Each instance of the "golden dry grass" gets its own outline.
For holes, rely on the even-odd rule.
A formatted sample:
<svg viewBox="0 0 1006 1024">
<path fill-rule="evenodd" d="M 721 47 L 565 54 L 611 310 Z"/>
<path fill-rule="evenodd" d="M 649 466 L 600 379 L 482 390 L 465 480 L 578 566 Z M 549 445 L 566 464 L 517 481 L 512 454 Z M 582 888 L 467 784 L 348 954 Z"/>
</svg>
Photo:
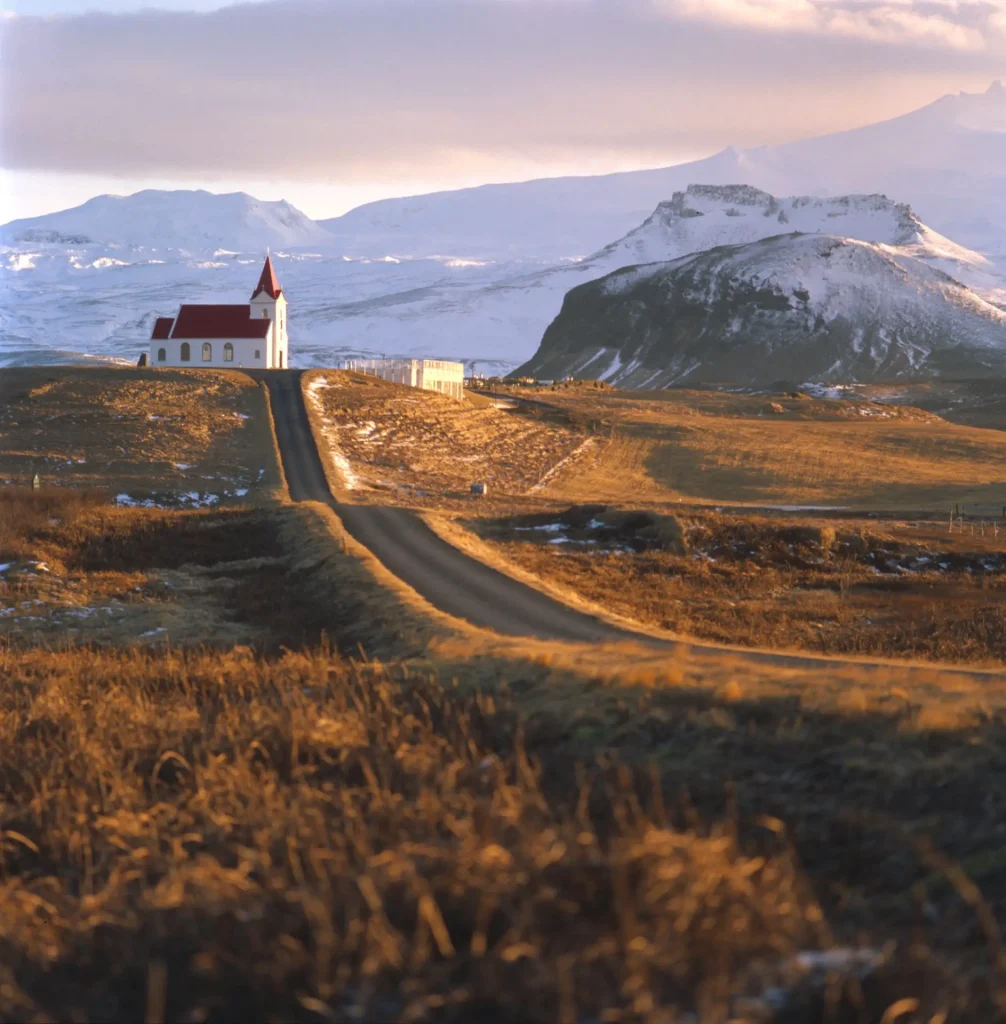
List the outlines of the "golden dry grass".
<svg viewBox="0 0 1006 1024">
<path fill-rule="evenodd" d="M 209 645 L 220 647 L 249 644 L 265 650 L 296 633 L 275 588 L 286 578 L 287 568 L 279 543 L 282 513 L 226 510 L 188 512 L 115 508 L 105 493 L 56 486 L 39 490 L 10 487 L 0 489 L 0 639 L 18 648 L 61 647 L 69 643 L 113 645 Z M 296 614 L 304 615 L 305 601 Z"/>
<path fill-rule="evenodd" d="M 226 371 L 72 368 L 6 368 L 0 375 L 0 482 L 28 483 L 36 472 L 44 483 L 81 488 L 100 487 L 141 500 L 152 497 L 160 504 L 178 504 L 186 494 L 215 495 L 220 504 L 250 502 L 266 498 L 280 482 L 269 426 L 265 390 L 242 373 Z"/>
<path fill-rule="evenodd" d="M 518 498 L 536 486 L 555 465 L 583 444 L 588 435 L 567 417 L 546 416 L 538 410 L 500 409 L 478 399 L 458 401 L 436 393 L 395 384 L 361 374 L 336 371 L 315 371 L 304 376 L 305 393 L 320 447 L 331 446 L 344 456 L 357 482 L 352 499 L 430 507 L 470 505 L 470 483 L 481 480 L 489 485 L 489 505 Z M 345 473 L 329 472 L 336 491 L 346 492 Z"/>
<path fill-rule="evenodd" d="M 713 514 L 694 514 L 684 526 L 688 550 L 664 550 L 638 534 L 612 526 L 584 528 L 583 524 L 605 512 L 563 512 L 564 522 L 581 524 L 561 534 L 572 542 L 555 544 L 555 535 L 532 528 L 555 521 L 551 515 L 469 523 L 495 547 L 496 554 L 537 579 L 607 613 L 675 634 L 723 644 L 840 655 L 905 658 L 993 667 L 1006 665 L 1006 529 L 984 537 L 922 528 L 836 520 L 826 525 Z"/>
<path fill-rule="evenodd" d="M 1006 915 L 1006 869 L 1000 823 L 1006 816 L 1006 680 L 922 669 L 743 658 L 730 652 L 517 641 L 474 630 L 431 609 L 346 536 L 332 510 L 311 503 L 256 512 L 144 513 L 78 503 L 66 489 L 64 510 L 41 494 L 4 543 L 50 558 L 61 580 L 97 589 L 105 575 L 144 579 L 165 572 L 232 583 L 213 589 L 214 619 L 195 605 L 209 636 L 225 621 L 248 629 L 249 644 L 222 651 L 0 650 L 0 1020 L 381 1020 L 850 1022 L 1002 1020 L 1006 998 L 996 923 Z M 863 949 L 862 961 L 839 953 L 830 976 L 802 951 Z"/>
<path fill-rule="evenodd" d="M 823 1012 L 823 980 L 801 966 L 797 954 L 832 943 L 824 917 L 786 843 L 765 829 L 760 840 L 739 838 L 732 829 L 683 828 L 627 771 L 599 770 L 546 783 L 506 699 L 458 695 L 433 680 L 346 665 L 324 653 L 265 663 L 237 655 L 157 657 L 83 654 L 0 657 L 7 686 L 0 697 L 2 807 L 0 909 L 0 1013 L 18 1020 L 445 1020 L 552 1021 L 661 1019 L 692 1011 L 707 1021 L 772 1006 L 765 994 L 773 986 L 805 1020 L 855 1020 L 859 1001 L 878 1012 L 908 991 L 931 1013 L 951 1008 L 968 986 L 930 954 L 876 957 L 874 990 L 861 996 L 852 970 L 834 973 L 831 1014 Z"/>
<path fill-rule="evenodd" d="M 569 389 L 535 394 L 536 398 L 567 412 L 591 419 L 600 440 L 591 458 L 553 479 L 545 491 L 548 496 L 575 501 L 699 502 L 843 506 L 854 508 L 946 511 L 958 504 L 989 515 L 1006 505 L 1006 435 L 1000 431 L 953 424 L 921 410 L 870 402 L 757 397 L 708 392 L 673 391 L 646 393 Z M 771 411 L 772 402 L 783 412 Z"/>
<path fill-rule="evenodd" d="M 953 870 L 914 843 L 922 834 L 982 885 L 981 911 L 1001 912 L 1006 886 L 998 824 L 1006 810 L 1002 765 L 1006 685 L 916 670 L 859 673 L 854 666 L 756 665 L 711 652 L 518 642 L 478 633 L 431 612 L 348 543 L 330 509 L 309 505 L 254 513 L 275 530 L 276 562 L 220 596 L 221 612 L 273 633 L 262 658 L 247 648 L 211 652 L 0 651 L 0 1017 L 17 1019 L 548 1020 L 725 1019 L 875 1021 L 897 1000 L 919 1000 L 914 1019 L 993 1020 L 1002 995 L 993 965 L 996 947 Z M 86 510 L 79 526 L 89 574 L 157 565 L 167 554 L 236 559 L 247 537 L 238 530 L 177 535 L 177 523 L 208 524 L 228 513 L 114 513 L 123 529 L 91 533 Z M 833 945 L 866 947 L 869 966 L 841 969 L 830 982 L 797 953 Z M 350 662 L 320 641 L 323 631 L 346 653 L 366 647 L 368 662 Z M 785 1013 L 765 997 L 771 988 L 786 995 Z M 281 654 L 283 640 L 306 652 Z"/>
</svg>

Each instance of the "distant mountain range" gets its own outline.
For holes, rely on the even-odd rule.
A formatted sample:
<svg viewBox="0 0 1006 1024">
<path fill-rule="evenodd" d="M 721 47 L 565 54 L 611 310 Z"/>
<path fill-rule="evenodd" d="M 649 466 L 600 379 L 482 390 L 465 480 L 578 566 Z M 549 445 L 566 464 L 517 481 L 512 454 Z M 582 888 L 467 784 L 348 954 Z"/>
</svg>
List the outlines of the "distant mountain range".
<svg viewBox="0 0 1006 1024">
<path fill-rule="evenodd" d="M 777 147 L 725 151 L 707 160 L 655 171 L 499 185 L 369 204 L 333 220 L 315 222 L 286 202 L 263 202 L 242 193 L 142 192 L 130 197 L 100 196 L 75 209 L 9 223 L 0 229 L 0 362 L 67 361 L 74 352 L 135 360 L 155 316 L 172 314 L 183 301 L 245 301 L 262 251 L 270 246 L 289 300 L 292 355 L 300 365 L 331 365 L 340 358 L 368 353 L 439 356 L 480 363 L 479 370 L 506 370 L 529 360 L 569 290 L 627 265 L 667 261 L 719 246 L 745 245 L 790 232 L 825 234 L 896 248 L 896 255 L 948 273 L 988 303 L 1006 305 L 1006 93 L 998 83 L 983 94 L 950 96 L 902 118 L 861 129 Z M 812 195 L 846 186 L 862 194 Z"/>
<path fill-rule="evenodd" d="M 344 251 L 362 255 L 447 253 L 481 259 L 513 256 L 555 258 L 589 254 L 638 225 L 661 202 L 693 183 L 716 185 L 745 183 L 779 195 L 831 195 L 884 193 L 912 205 L 924 222 L 947 236 L 998 261 L 1006 258 L 1006 88 L 997 81 L 983 94 L 948 95 L 913 113 L 866 127 L 781 145 L 746 149 L 728 148 L 706 159 L 665 168 L 588 177 L 568 177 L 480 187 L 370 203 L 321 224 L 335 235 Z"/>
<path fill-rule="evenodd" d="M 537 354 L 517 372 L 544 378 L 600 377 L 622 387 L 651 388 L 691 382 L 767 385 L 777 381 L 868 381 L 941 376 L 972 377 L 1006 373 L 1006 312 L 982 299 L 951 276 L 895 247 L 826 234 L 792 233 L 738 245 L 718 246 L 674 260 L 624 268 L 570 291 L 559 314 L 546 331 Z"/>
</svg>

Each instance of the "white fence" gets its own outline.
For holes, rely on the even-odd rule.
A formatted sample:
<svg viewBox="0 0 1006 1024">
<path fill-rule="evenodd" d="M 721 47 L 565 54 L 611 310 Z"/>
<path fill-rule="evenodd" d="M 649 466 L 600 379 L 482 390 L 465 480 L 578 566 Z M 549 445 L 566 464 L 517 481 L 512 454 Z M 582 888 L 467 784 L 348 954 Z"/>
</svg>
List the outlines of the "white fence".
<svg viewBox="0 0 1006 1024">
<path fill-rule="evenodd" d="M 439 392 L 457 399 L 464 399 L 464 367 L 462 363 L 443 360 L 417 359 L 372 359 L 368 360 L 346 360 L 341 365 L 342 369 L 368 374 L 392 382 Z"/>
</svg>

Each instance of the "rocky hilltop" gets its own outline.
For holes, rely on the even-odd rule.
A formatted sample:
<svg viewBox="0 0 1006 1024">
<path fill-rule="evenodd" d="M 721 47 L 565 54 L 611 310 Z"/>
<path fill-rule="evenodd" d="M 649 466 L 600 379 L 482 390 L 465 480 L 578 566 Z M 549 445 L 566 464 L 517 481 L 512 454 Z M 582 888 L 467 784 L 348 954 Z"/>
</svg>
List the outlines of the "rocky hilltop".
<svg viewBox="0 0 1006 1024">
<path fill-rule="evenodd" d="M 984 376 L 1006 372 L 1006 314 L 950 275 L 894 246 L 833 235 L 789 233 L 738 245 L 718 246 L 674 260 L 624 268 L 569 291 L 559 314 L 546 331 L 536 355 L 518 371 L 549 379 L 571 374 L 603 378 L 622 387 L 660 387 L 685 382 L 767 384 L 782 379 L 862 382 L 948 375 Z M 891 205 L 911 246 L 915 223 L 908 210 Z M 657 215 L 681 218 L 682 197 L 676 197 Z M 764 210 L 773 206 L 744 190 Z M 779 206 L 769 215 L 778 223 Z"/>
</svg>

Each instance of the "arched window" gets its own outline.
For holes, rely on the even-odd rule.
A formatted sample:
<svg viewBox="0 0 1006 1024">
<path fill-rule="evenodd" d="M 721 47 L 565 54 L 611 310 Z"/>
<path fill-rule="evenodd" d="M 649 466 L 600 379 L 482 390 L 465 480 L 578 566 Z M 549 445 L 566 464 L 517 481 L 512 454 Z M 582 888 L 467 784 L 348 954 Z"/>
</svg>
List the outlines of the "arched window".
<svg viewBox="0 0 1006 1024">
<path fill-rule="evenodd" d="M 190 351 L 190 346 L 188 342 L 182 342 L 180 350 L 180 361 L 190 361 L 191 356 Z"/>
<path fill-rule="evenodd" d="M 157 358 L 158 362 L 162 362 L 166 361 L 166 352 L 165 348 L 159 348 Z"/>
<path fill-rule="evenodd" d="M 208 341 L 202 344 L 202 361 L 207 362 L 212 361 L 212 346 Z"/>
<path fill-rule="evenodd" d="M 229 342 L 224 345 L 223 354 L 223 358 L 225 362 L 232 362 L 234 358 L 234 346 Z"/>
<path fill-rule="evenodd" d="M 268 319 L 268 310 L 264 308 L 262 310 L 262 318 L 264 319 Z"/>
</svg>

